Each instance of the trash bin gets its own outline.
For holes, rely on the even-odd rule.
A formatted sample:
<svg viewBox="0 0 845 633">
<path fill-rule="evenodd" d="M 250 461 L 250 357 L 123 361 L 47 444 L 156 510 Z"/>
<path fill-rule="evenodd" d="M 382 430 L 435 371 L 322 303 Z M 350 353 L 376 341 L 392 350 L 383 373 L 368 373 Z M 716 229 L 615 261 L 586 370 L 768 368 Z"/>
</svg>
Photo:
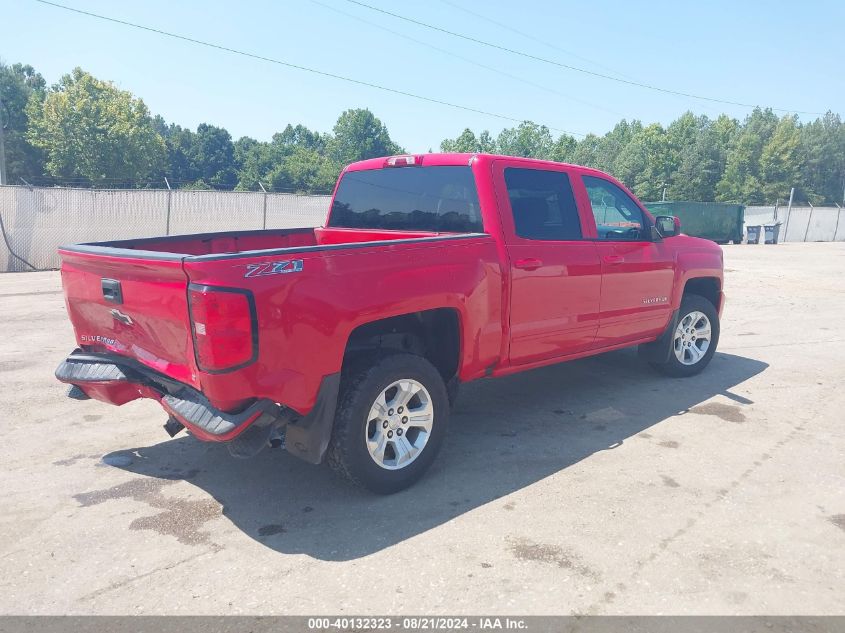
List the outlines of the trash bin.
<svg viewBox="0 0 845 633">
<path fill-rule="evenodd" d="M 777 223 L 772 225 L 765 225 L 764 228 L 765 233 L 764 236 L 764 244 L 777 244 L 779 240 L 779 232 L 781 223 Z"/>
<path fill-rule="evenodd" d="M 761 227 L 760 225 L 750 225 L 746 227 L 747 229 L 747 244 L 758 244 L 759 242 Z"/>
</svg>

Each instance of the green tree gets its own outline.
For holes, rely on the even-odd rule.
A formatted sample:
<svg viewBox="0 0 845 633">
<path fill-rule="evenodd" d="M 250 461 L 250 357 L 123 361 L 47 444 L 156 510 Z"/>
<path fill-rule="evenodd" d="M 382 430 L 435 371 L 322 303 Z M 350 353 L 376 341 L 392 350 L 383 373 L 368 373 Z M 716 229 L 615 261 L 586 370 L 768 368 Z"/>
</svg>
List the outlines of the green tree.
<svg viewBox="0 0 845 633">
<path fill-rule="evenodd" d="M 566 134 L 562 134 L 555 143 L 552 148 L 550 158 L 555 161 L 568 163 L 573 162 L 575 154 L 578 144 L 575 138 Z"/>
<path fill-rule="evenodd" d="M 340 171 L 340 165 L 315 150 L 304 147 L 298 147 L 269 173 L 267 179 L 273 190 L 278 191 L 290 191 L 298 193 L 326 193 L 330 192 Z"/>
<path fill-rule="evenodd" d="M 153 118 L 153 125 L 158 134 L 164 139 L 167 158 L 163 173 L 161 174 L 162 180 L 165 176 L 168 181 L 177 186 L 183 187 L 200 179 L 201 175 L 194 165 L 192 157 L 195 136 L 192 131 L 175 124 L 167 125 L 159 115 Z"/>
<path fill-rule="evenodd" d="M 144 102 L 117 88 L 110 82 L 99 80 L 77 67 L 48 92 L 44 100 L 30 99 L 26 110 L 29 121 L 27 140 L 46 154 L 46 171 L 53 176 L 63 178 L 82 178 L 94 184 L 105 184 L 114 180 L 127 181 L 141 181 L 161 172 L 165 167 L 166 154 L 164 141 L 154 128 L 152 119 Z"/>
<path fill-rule="evenodd" d="M 577 145 L 573 154 L 572 162 L 579 165 L 596 168 L 598 167 L 599 160 L 599 156 L 601 152 L 601 137 L 591 133 L 586 135 Z"/>
<path fill-rule="evenodd" d="M 299 124 L 295 126 L 288 124 L 282 132 L 274 134 L 272 142 L 286 153 L 292 152 L 296 148 L 302 148 L 316 151 L 321 153 L 325 151 L 328 138 L 318 132 L 312 131 L 305 126 Z"/>
<path fill-rule="evenodd" d="M 771 137 L 761 151 L 760 166 L 760 172 L 764 199 L 768 202 L 788 197 L 791 186 L 799 184 L 801 171 L 803 166 L 803 148 L 801 144 L 801 135 L 797 115 L 782 117 Z"/>
<path fill-rule="evenodd" d="M 666 129 L 666 154 L 665 159 L 667 163 L 664 170 L 667 175 L 667 195 L 672 196 L 671 189 L 676 179 L 676 175 L 680 166 L 682 153 L 688 153 L 690 147 L 695 145 L 703 128 L 707 123 L 706 117 L 698 118 L 691 112 L 687 111 L 670 123 Z"/>
<path fill-rule="evenodd" d="M 617 160 L 616 176 L 621 180 L 639 197 L 644 200 L 661 200 L 663 187 L 669 182 L 671 162 L 667 134 L 661 125 L 654 123 L 637 132 L 622 151 Z"/>
<path fill-rule="evenodd" d="M 459 136 L 454 139 L 444 139 L 440 145 L 440 151 L 444 152 L 465 153 L 495 153 L 497 150 L 495 141 L 491 136 L 489 131 L 484 130 L 477 136 L 467 127 Z"/>
<path fill-rule="evenodd" d="M 525 121 L 515 128 L 506 128 L 498 135 L 496 143 L 499 152 L 506 155 L 536 158 L 541 159 L 550 159 L 555 145 L 554 140 L 548 128 L 529 121 Z"/>
<path fill-rule="evenodd" d="M 815 203 L 836 203 L 845 205 L 845 141 L 845 126 L 838 114 L 827 112 L 824 116 L 803 126 L 801 130 L 802 151 L 804 159 L 801 181 L 808 197 Z"/>
<path fill-rule="evenodd" d="M 235 162 L 238 172 L 238 190 L 257 190 L 260 182 L 277 190 L 309 191 L 311 187 L 321 192 L 331 188 L 341 168 L 327 156 L 327 146 L 331 139 L 329 135 L 323 135 L 304 126 L 288 124 L 283 131 L 273 135 L 271 142 L 266 143 L 244 138 L 235 143 Z M 314 164 L 306 165 L 309 160 Z"/>
<path fill-rule="evenodd" d="M 675 200 L 710 201 L 714 199 L 717 184 L 721 176 L 723 167 L 723 154 L 719 142 L 719 136 L 712 123 L 704 117 L 699 120 L 700 127 L 691 144 L 681 146 L 677 148 L 677 168 L 670 176 L 670 185 L 667 192 L 669 198 Z"/>
<path fill-rule="evenodd" d="M 467 127 L 459 136 L 454 139 L 445 139 L 440 143 L 440 152 L 465 153 L 478 152 L 478 140 L 475 134 Z"/>
<path fill-rule="evenodd" d="M 481 153 L 495 153 L 499 150 L 496 145 L 496 141 L 492 136 L 488 130 L 483 130 L 478 137 L 478 151 Z"/>
<path fill-rule="evenodd" d="M 17 63 L 10 66 L 0 63 L 0 95 L 3 107 L 0 111 L 0 124 L 4 129 L 4 142 L 6 157 L 6 174 L 9 182 L 16 183 L 22 178 L 29 180 L 37 178 L 43 175 L 44 156 L 42 151 L 31 144 L 26 135 L 29 124 L 27 105 L 30 99 L 39 104 L 44 98 L 46 85 L 43 77 L 30 66 Z"/>
<path fill-rule="evenodd" d="M 392 141 L 385 125 L 367 109 L 351 109 L 343 112 L 338 119 L 333 131 L 333 136 L 329 142 L 327 149 L 330 156 L 337 163 L 345 164 L 365 159 L 402 153 L 404 150 Z"/>
<path fill-rule="evenodd" d="M 640 121 L 636 120 L 629 122 L 624 119 L 616 124 L 612 130 L 599 140 L 595 149 L 595 156 L 592 166 L 612 174 L 620 173 L 621 166 L 617 163 L 624 154 L 626 149 L 637 136 L 642 133 L 643 127 Z"/>
<path fill-rule="evenodd" d="M 728 151 L 725 169 L 722 177 L 716 187 L 717 199 L 721 201 L 734 201 L 749 204 L 762 204 L 765 200 L 760 170 L 760 164 L 763 148 L 769 140 L 778 124 L 778 117 L 769 109 L 755 108 L 751 115 L 747 117 L 732 147 Z"/>
<path fill-rule="evenodd" d="M 237 175 L 234 162 L 234 146 L 229 132 L 222 128 L 208 124 L 202 123 L 198 127 L 192 141 L 188 155 L 193 171 L 199 179 L 216 188 L 233 188 L 237 182 Z"/>
<path fill-rule="evenodd" d="M 740 125 L 737 120 L 726 115 L 722 114 L 713 121 L 712 126 L 712 130 L 716 138 L 716 144 L 719 149 L 719 164 L 720 172 L 724 172 L 727 162 L 728 151 L 735 145 L 740 129 Z"/>
<path fill-rule="evenodd" d="M 244 136 L 234 142 L 234 161 L 238 179 L 236 189 L 242 191 L 259 190 L 259 183 L 272 167 L 272 163 L 269 159 L 270 153 L 268 143 Z"/>
</svg>

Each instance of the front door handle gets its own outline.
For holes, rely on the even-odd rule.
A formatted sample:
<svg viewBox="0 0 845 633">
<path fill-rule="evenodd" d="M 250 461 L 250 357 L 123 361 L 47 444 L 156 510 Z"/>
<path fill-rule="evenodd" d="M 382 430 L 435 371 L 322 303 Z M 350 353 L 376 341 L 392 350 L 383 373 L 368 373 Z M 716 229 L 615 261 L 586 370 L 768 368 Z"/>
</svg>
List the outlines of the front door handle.
<svg viewBox="0 0 845 633">
<path fill-rule="evenodd" d="M 620 264 L 624 262 L 624 257 L 621 255 L 607 255 L 603 257 L 603 261 L 607 264 L 612 265 L 616 265 Z"/>
<path fill-rule="evenodd" d="M 529 271 L 539 269 L 542 265 L 542 261 L 536 258 L 525 258 L 523 259 L 519 259 L 514 262 L 514 267 L 520 269 L 527 270 Z"/>
</svg>

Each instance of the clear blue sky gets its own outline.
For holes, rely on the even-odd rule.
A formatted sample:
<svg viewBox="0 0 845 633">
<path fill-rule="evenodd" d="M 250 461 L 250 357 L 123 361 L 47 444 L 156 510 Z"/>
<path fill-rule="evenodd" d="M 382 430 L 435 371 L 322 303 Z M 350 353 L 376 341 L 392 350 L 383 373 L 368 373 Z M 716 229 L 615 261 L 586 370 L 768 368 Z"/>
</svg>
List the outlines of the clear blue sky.
<svg viewBox="0 0 845 633">
<path fill-rule="evenodd" d="M 626 3 L 598 0 L 588 2 L 429 0 L 364 0 L 369 4 L 474 37 L 568 64 L 681 91 L 741 102 L 816 112 L 845 110 L 845 52 L 841 40 L 845 2 L 747 2 L 739 1 Z M 742 119 L 750 109 L 672 96 L 588 76 L 463 41 L 339 0 L 319 0 L 335 11 L 308 0 L 217 2 L 147 0 L 130 4 L 96 0 L 56 0 L 67 5 L 314 68 L 574 132 L 605 133 L 622 117 L 666 124 L 686 110 L 713 116 L 723 112 Z M 152 111 L 186 127 L 206 122 L 226 127 L 236 139 L 245 134 L 265 141 L 288 123 L 299 123 L 328 132 L 343 109 L 368 106 L 387 126 L 394 140 L 413 152 L 436 149 L 443 137 L 454 137 L 466 127 L 496 133 L 514 123 L 362 87 L 140 31 L 25 0 L 0 0 L 0 56 L 6 63 L 29 62 L 51 83 L 77 65 L 142 97 Z M 526 84 L 380 29 L 375 24 L 530 82 Z M 479 13 L 543 41 L 535 41 L 451 5 Z"/>
</svg>

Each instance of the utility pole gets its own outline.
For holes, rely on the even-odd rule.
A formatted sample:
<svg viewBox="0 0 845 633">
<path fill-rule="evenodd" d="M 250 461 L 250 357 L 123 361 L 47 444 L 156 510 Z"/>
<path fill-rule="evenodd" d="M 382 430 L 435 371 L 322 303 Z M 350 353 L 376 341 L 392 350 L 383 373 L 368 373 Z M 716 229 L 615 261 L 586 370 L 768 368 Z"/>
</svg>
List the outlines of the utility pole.
<svg viewBox="0 0 845 633">
<path fill-rule="evenodd" d="M 4 110 L 2 98 L 2 84 L 0 84 L 0 185 L 8 185 L 6 173 L 6 160 L 4 136 L 5 136 L 4 114 Z"/>
</svg>

